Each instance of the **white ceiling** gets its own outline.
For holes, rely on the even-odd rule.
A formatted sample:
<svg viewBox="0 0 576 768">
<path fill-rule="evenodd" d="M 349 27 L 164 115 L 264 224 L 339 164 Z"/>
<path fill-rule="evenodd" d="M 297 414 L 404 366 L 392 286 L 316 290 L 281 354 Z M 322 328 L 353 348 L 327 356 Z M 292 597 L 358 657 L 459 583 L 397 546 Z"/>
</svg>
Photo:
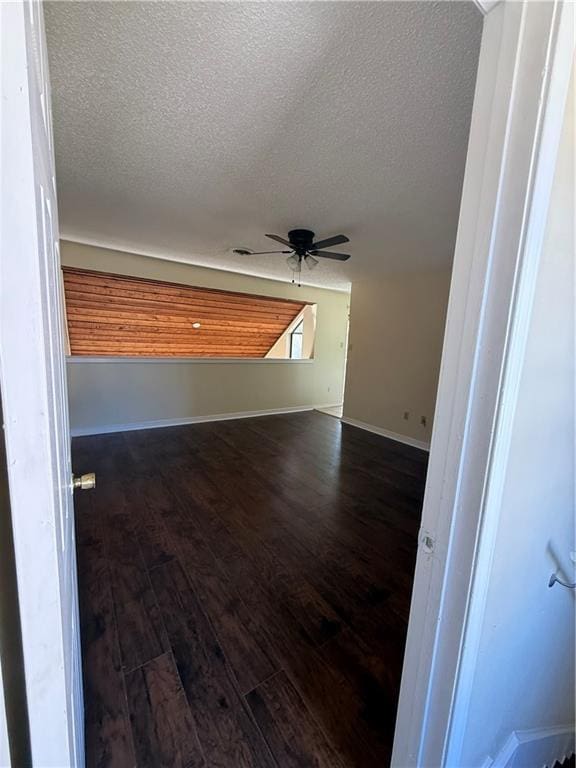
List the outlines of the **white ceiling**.
<svg viewBox="0 0 576 768">
<path fill-rule="evenodd" d="M 61 232 L 68 238 L 281 279 L 291 276 L 282 256 L 240 257 L 230 254 L 233 247 L 269 250 L 265 231 L 284 235 L 291 227 L 313 228 L 320 238 L 343 232 L 352 242 L 337 249 L 353 254 L 345 265 L 324 260 L 305 282 L 345 289 L 351 280 L 403 269 L 449 267 L 453 252 L 482 20 L 473 2 L 48 2 L 45 15 L 51 72 Z"/>
</svg>

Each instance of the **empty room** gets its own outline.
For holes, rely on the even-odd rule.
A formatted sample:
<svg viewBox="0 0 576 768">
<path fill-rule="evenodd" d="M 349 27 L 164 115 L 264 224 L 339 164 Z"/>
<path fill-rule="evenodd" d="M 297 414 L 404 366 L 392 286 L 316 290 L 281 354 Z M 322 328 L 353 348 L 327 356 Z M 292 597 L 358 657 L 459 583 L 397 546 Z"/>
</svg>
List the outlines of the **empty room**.
<svg viewBox="0 0 576 768">
<path fill-rule="evenodd" d="M 61 234 L 61 255 L 69 347 L 68 374 L 74 474 L 96 473 L 96 489 L 77 496 L 76 520 L 88 764 L 149 765 L 267 765 L 384 766 L 390 759 L 463 174 L 482 20 L 474 4 L 163 4 L 53 3 L 46 7 Z"/>
<path fill-rule="evenodd" d="M 21 118 L 3 122 L 7 188 L 20 190 L 3 207 L 6 245 L 21 254 L 20 268 L 3 268 L 0 379 L 7 451 L 0 457 L 10 513 L 2 518 L 5 559 L 0 619 L 18 630 L 0 638 L 0 681 L 3 685 L 9 766 L 325 768 L 549 766 L 573 754 L 573 625 L 572 501 L 573 417 L 560 426 L 569 398 L 571 241 L 574 88 L 565 4 L 462 2 L 32 2 L 16 0 L 0 14 L 13 31 L 1 38 L 10 63 L 2 97 Z M 524 672 L 515 668 L 509 630 L 513 608 L 539 602 L 537 613 L 558 628 L 553 640 L 527 624 L 513 636 L 536 665 L 545 652 L 559 661 L 531 698 Z M 501 662 L 500 706 L 491 703 L 491 658 Z M 514 472 L 521 465 L 533 478 L 525 489 Z M 508 591 L 532 561 L 531 579 Z M 554 532 L 545 527 L 552 504 L 558 512 Z M 557 328 L 553 349 L 540 341 Z M 522 505 L 532 525 L 520 523 Z"/>
</svg>

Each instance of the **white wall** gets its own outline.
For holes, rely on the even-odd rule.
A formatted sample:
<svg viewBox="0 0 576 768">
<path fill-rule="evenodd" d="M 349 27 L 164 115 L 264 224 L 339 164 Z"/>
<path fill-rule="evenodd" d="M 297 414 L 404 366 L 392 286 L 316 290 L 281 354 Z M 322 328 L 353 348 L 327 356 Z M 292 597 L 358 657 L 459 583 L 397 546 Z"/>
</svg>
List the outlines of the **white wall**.
<svg viewBox="0 0 576 768">
<path fill-rule="evenodd" d="M 539 274 L 508 463 L 499 526 L 491 570 L 478 659 L 473 682 L 472 698 L 463 740 L 464 747 L 462 765 L 469 767 L 482 766 L 487 757 L 496 757 L 512 731 L 528 731 L 527 739 L 540 736 L 532 729 L 574 727 L 575 625 L 576 594 L 558 585 L 548 589 L 549 576 L 557 571 L 570 581 L 576 578 L 569 552 L 575 549 L 575 410 L 575 341 L 574 122 L 574 93 L 572 88 L 553 190 L 544 248 Z M 516 764 L 539 768 L 542 763 L 535 756 L 540 742 L 529 740 Z"/>
<path fill-rule="evenodd" d="M 131 362 L 108 358 L 106 362 L 88 362 L 78 358 L 68 364 L 68 383 L 71 426 L 74 433 L 88 433 L 116 426 L 226 414 L 341 403 L 342 397 L 349 294 L 263 279 L 63 241 L 61 245 L 61 261 L 65 265 L 214 288 L 309 301 L 317 304 L 317 325 L 313 360 L 293 361 L 269 360 L 230 362 L 200 360 L 180 362 L 168 360 Z"/>
<path fill-rule="evenodd" d="M 343 417 L 427 443 L 431 437 L 450 280 L 450 271 L 427 273 L 410 273 L 354 282 L 352 287 L 349 343 Z M 420 423 L 422 416 L 426 417 L 426 427 Z M 406 411 L 410 412 L 408 420 L 403 419 Z"/>
</svg>

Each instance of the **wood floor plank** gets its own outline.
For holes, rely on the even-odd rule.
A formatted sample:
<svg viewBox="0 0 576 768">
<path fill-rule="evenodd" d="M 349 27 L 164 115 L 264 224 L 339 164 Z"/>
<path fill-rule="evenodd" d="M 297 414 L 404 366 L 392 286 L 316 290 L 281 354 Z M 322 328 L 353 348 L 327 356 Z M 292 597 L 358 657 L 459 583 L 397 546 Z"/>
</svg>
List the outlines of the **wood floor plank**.
<svg viewBox="0 0 576 768">
<path fill-rule="evenodd" d="M 254 768 L 274 765 L 271 755 L 231 678 L 223 653 L 179 563 L 173 560 L 151 571 L 153 584 L 163 613 L 179 673 L 193 716 L 202 748 L 209 766 L 216 768 L 227 768 L 232 765 L 241 768 Z"/>
<path fill-rule="evenodd" d="M 73 454 L 75 472 L 97 471 L 97 491 L 78 499 L 76 515 L 86 710 L 87 762 L 89 766 L 203 765 L 209 768 L 332 766 L 336 768 L 380 768 L 389 764 L 405 639 L 427 458 L 426 453 L 341 424 L 337 419 L 313 412 L 75 439 Z"/>
<path fill-rule="evenodd" d="M 201 750 L 195 726 L 185 694 L 171 653 L 166 653 L 125 675 L 128 703 L 134 736 L 135 749 L 139 768 L 208 768 Z"/>
<path fill-rule="evenodd" d="M 344 755 L 339 753 L 327 739 L 284 672 L 280 672 L 250 693 L 247 698 L 256 720 L 278 763 L 283 768 L 347 768 L 350 764 Z"/>
<path fill-rule="evenodd" d="M 173 507 L 161 486 L 158 476 L 150 475 L 135 475 L 131 482 L 131 502 L 130 507 L 133 516 L 139 522 L 133 529 L 138 542 L 143 564 L 149 569 L 168 561 L 177 555 L 176 543 L 166 527 L 165 520 L 170 520 L 174 515 Z"/>
<path fill-rule="evenodd" d="M 371 743 L 375 739 L 369 728 L 361 719 L 363 704 L 359 693 L 337 669 L 331 668 L 327 661 L 315 652 L 300 624 L 281 601 L 267 590 L 266 581 L 258 569 L 254 570 L 242 555 L 242 548 L 233 546 L 229 540 L 226 546 L 226 565 L 234 581 L 241 586 L 246 600 L 254 613 L 265 619 L 273 644 L 271 649 L 279 664 L 285 669 L 305 700 L 311 711 L 330 736 L 330 740 L 356 765 L 361 754 L 365 768 L 379 768 L 382 764 L 380 755 L 371 752 Z M 220 541 L 226 541 L 225 531 L 218 527 Z M 256 543 L 252 546 L 254 562 L 254 550 L 260 550 L 260 545 Z M 343 711 L 350 716 L 346 719 L 341 718 Z M 390 745 L 385 752 L 387 756 Z"/>
<path fill-rule="evenodd" d="M 158 500 L 164 513 L 163 525 L 172 551 L 176 553 L 183 568 L 191 582 L 204 611 L 211 621 L 213 628 L 237 680 L 240 691 L 247 692 L 277 671 L 278 667 L 269 651 L 269 636 L 261 622 L 248 608 L 238 587 L 227 575 L 210 546 L 210 536 L 206 536 L 197 507 L 188 500 L 179 504 L 173 493 L 174 487 L 170 488 L 160 479 L 155 481 L 154 498 Z"/>
<path fill-rule="evenodd" d="M 258 564 L 266 583 L 271 583 L 279 600 L 283 599 L 313 643 L 323 642 L 338 629 L 339 618 L 348 619 L 355 611 L 386 597 L 390 592 L 382 589 L 380 580 L 372 574 L 376 567 L 371 564 L 360 567 L 353 552 L 334 539 L 333 532 L 324 535 L 322 529 L 313 527 L 312 517 L 306 521 L 299 521 L 300 510 L 276 497 L 269 496 L 265 487 L 253 473 L 249 474 L 242 469 L 238 459 L 234 468 L 226 469 L 215 462 L 204 472 L 196 471 L 193 481 L 184 479 L 191 494 L 199 493 L 206 485 L 206 475 L 213 477 L 212 494 L 205 497 L 206 503 L 228 522 L 236 537 L 251 554 L 253 561 Z M 306 578 L 302 577 L 302 562 L 307 562 Z M 304 514 L 311 515 L 313 510 L 306 509 Z M 179 482 L 174 474 L 172 483 Z"/>
<path fill-rule="evenodd" d="M 360 687 L 327 659 L 322 657 L 321 650 L 312 648 L 301 640 L 288 623 L 278 626 L 276 633 L 276 647 L 283 657 L 283 668 L 311 714 L 337 753 L 345 756 L 349 767 L 360 765 L 364 768 L 380 768 L 389 761 L 392 745 L 384 740 L 381 725 L 364 717 L 366 688 Z"/>
<path fill-rule="evenodd" d="M 128 511 L 108 516 L 106 530 L 107 551 L 112 578 L 112 585 L 123 667 L 127 670 L 134 669 L 167 651 L 170 647 L 159 609 L 139 547 L 135 529 L 134 519 Z M 122 491 L 117 487 L 116 496 L 121 499 Z"/>
<path fill-rule="evenodd" d="M 218 475 L 217 484 L 211 483 L 205 472 L 196 471 L 194 479 L 173 477 L 173 484 L 180 482 L 185 492 L 199 500 L 194 510 L 196 523 L 202 525 L 201 518 L 204 508 L 217 513 L 225 525 L 226 530 L 219 529 L 216 537 L 211 539 L 215 551 L 220 551 L 224 542 L 228 541 L 228 557 L 235 540 L 238 545 L 234 556 L 243 558 L 248 553 L 255 568 L 277 607 L 285 612 L 299 628 L 302 635 L 313 645 L 321 644 L 340 630 L 340 618 L 331 607 L 303 576 L 300 565 L 283 559 L 269 544 L 266 536 L 262 534 L 259 498 L 252 485 L 249 493 L 246 488 L 246 505 L 235 503 L 234 480 Z M 266 506 L 265 519 L 278 529 L 277 519 L 270 512 L 270 508 Z M 229 496 L 222 494 L 226 488 Z M 279 529 L 280 536 L 284 529 Z"/>
<path fill-rule="evenodd" d="M 94 512 L 101 520 L 107 559 L 109 564 L 123 669 L 128 670 L 133 669 L 162 654 L 170 648 L 139 544 L 137 532 L 142 530 L 146 509 L 138 496 L 133 493 L 138 475 L 138 468 L 122 434 L 100 436 L 93 441 L 99 448 L 95 462 L 97 469 L 97 491 L 93 494 Z"/>
<path fill-rule="evenodd" d="M 402 648 L 388 642 L 385 648 L 380 644 L 377 652 L 366 643 L 352 630 L 348 628 L 329 641 L 318 652 L 332 669 L 339 670 L 355 690 L 361 691 L 362 705 L 360 716 L 362 720 L 380 742 L 382 750 L 389 749 L 393 741 L 396 709 L 399 692 L 400 676 L 399 672 L 402 666 Z"/>
<path fill-rule="evenodd" d="M 418 517 L 421 506 L 426 469 L 426 465 L 414 465 L 408 474 L 399 469 L 400 463 L 408 461 L 407 456 L 395 454 L 397 443 L 381 438 L 379 447 L 369 444 L 364 437 L 375 437 L 355 428 L 345 434 L 350 437 L 345 441 L 340 439 L 346 426 L 335 421 L 338 432 L 317 428 L 315 419 L 326 418 L 320 414 L 313 414 L 306 420 L 311 422 L 303 430 L 300 425 L 307 414 L 299 414 L 273 430 L 268 427 L 269 421 L 265 417 L 253 420 L 249 426 L 261 439 L 274 442 L 284 447 L 284 461 L 289 471 L 295 466 L 299 472 L 310 469 L 329 488 L 337 484 L 335 497 L 344 497 L 350 500 L 366 497 L 373 501 L 380 497 L 392 502 L 406 514 Z"/>
<path fill-rule="evenodd" d="M 78 546 L 81 555 L 78 559 L 80 606 L 80 618 L 84 685 L 86 760 L 87 768 L 128 768 L 136 765 L 131 730 L 126 703 L 126 696 L 121 666 L 108 564 L 104 555 L 104 548 L 99 520 L 94 516 L 92 508 L 83 501 L 87 509 L 77 512 L 76 522 Z"/>
</svg>

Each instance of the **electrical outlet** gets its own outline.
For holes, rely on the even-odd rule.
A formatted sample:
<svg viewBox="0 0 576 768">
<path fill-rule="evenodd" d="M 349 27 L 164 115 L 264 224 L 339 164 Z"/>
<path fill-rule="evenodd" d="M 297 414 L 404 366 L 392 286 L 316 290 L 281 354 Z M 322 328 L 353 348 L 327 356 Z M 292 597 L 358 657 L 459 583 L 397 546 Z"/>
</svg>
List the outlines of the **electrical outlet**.
<svg viewBox="0 0 576 768">
<path fill-rule="evenodd" d="M 403 415 L 403 419 L 405 420 L 409 420 L 410 412 L 408 411 L 404 411 Z"/>
<path fill-rule="evenodd" d="M 425 427 L 427 424 L 427 417 L 422 415 L 420 421 L 421 425 Z"/>
</svg>

